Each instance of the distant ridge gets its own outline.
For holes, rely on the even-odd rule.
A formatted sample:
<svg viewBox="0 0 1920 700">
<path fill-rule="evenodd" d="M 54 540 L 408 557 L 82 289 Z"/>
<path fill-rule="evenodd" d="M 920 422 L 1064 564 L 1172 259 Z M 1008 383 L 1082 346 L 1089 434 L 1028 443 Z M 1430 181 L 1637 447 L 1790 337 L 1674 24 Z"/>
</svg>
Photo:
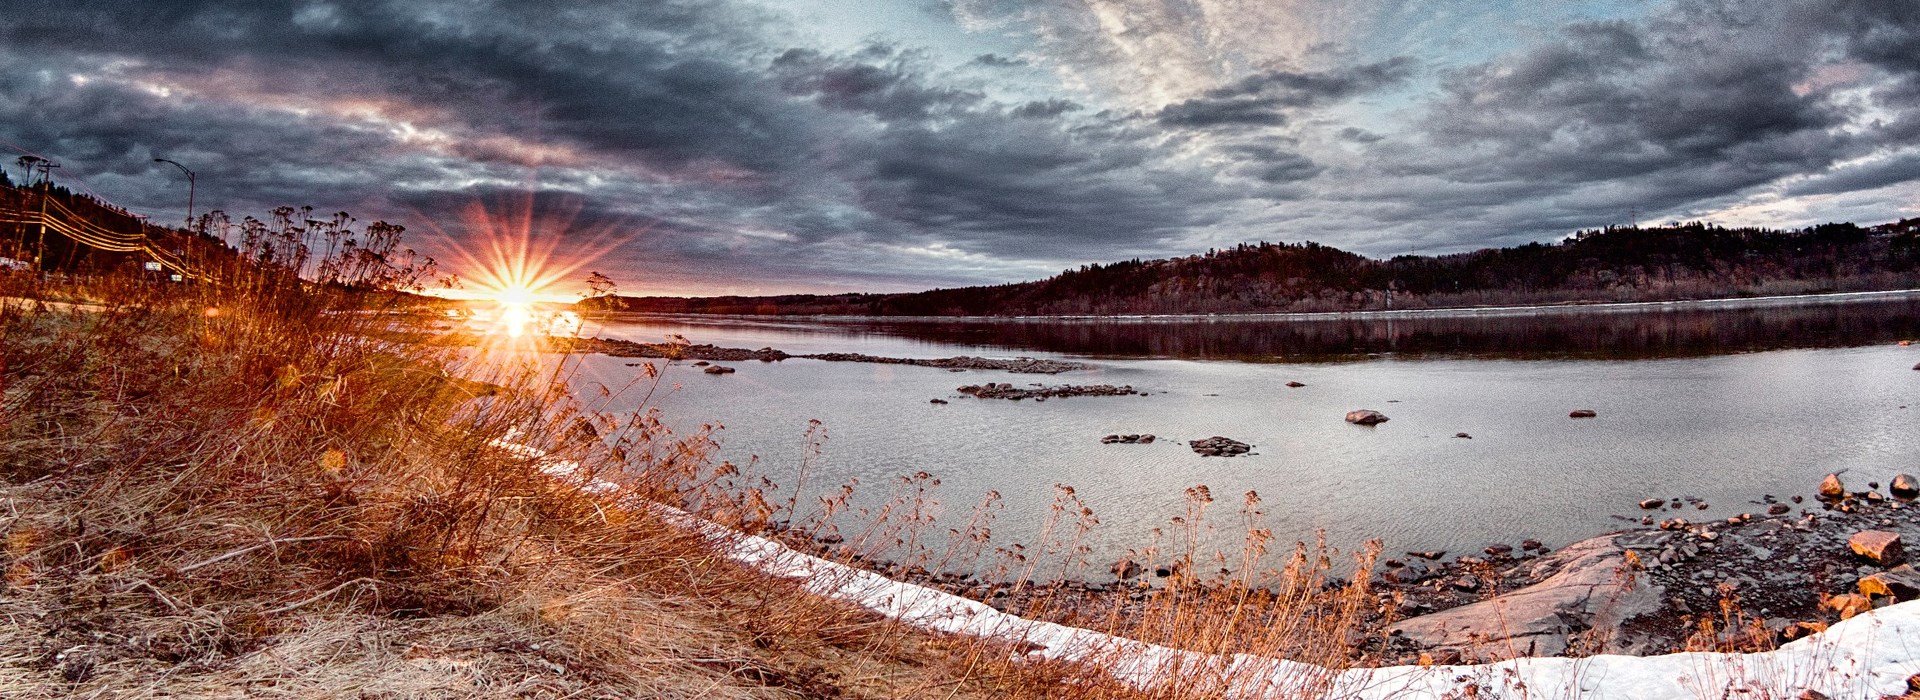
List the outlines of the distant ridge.
<svg viewBox="0 0 1920 700">
<path fill-rule="evenodd" d="M 1678 300 L 1920 288 L 1920 217 L 1869 227 L 1837 222 L 1791 231 L 1692 223 L 1650 228 L 1620 227 L 1580 231 L 1562 241 L 1439 256 L 1399 256 L 1381 261 L 1313 242 L 1248 244 L 1181 258 L 1088 265 L 1040 281 L 924 291 L 918 293 L 701 297 L 591 297 L 577 304 L 586 311 L 753 315 L 988 316 L 1311 312 Z"/>
</svg>

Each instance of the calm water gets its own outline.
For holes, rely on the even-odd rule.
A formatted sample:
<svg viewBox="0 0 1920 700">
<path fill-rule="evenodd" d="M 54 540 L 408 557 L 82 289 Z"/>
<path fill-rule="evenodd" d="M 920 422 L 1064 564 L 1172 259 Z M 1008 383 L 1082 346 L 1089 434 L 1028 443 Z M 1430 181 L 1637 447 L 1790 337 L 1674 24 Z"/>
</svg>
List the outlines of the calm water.
<svg viewBox="0 0 1920 700">
<path fill-rule="evenodd" d="M 941 478 L 947 519 L 960 519 L 990 489 L 1007 497 L 994 531 L 999 542 L 1031 539 L 1059 482 L 1074 486 L 1102 520 L 1096 555 L 1110 558 L 1181 512 L 1186 487 L 1207 484 L 1216 497 L 1215 522 L 1238 538 L 1233 518 L 1241 493 L 1255 489 L 1267 500 L 1270 526 L 1287 541 L 1324 529 L 1338 546 L 1381 537 L 1390 549 L 1464 549 L 1533 536 L 1555 546 L 1618 527 L 1642 497 L 1696 496 L 1713 506 L 1687 517 L 1723 517 L 1745 511 L 1763 494 L 1809 493 L 1823 473 L 1845 469 L 1853 479 L 1887 481 L 1895 472 L 1920 470 L 1920 347 L 1899 347 L 1897 339 L 1920 338 L 1920 299 L 1901 298 L 1845 303 L 1768 304 L 1754 308 L 1595 310 L 1457 317 L 1027 321 L 778 320 L 633 318 L 589 324 L 588 333 L 644 341 L 672 334 L 724 346 L 917 357 L 1025 355 L 1087 359 L 1094 370 L 1047 376 L 804 360 L 734 363 L 738 374 L 711 377 L 684 363 L 667 369 L 678 389 L 653 402 L 676 427 L 723 423 L 722 456 L 740 463 L 758 455 L 762 472 L 785 485 L 800 462 L 808 419 L 822 420 L 829 435 L 813 482 L 823 488 L 857 477 L 875 494 L 897 477 L 923 469 Z M 1151 395 L 1010 402 L 959 397 L 956 386 L 986 382 L 1129 384 Z M 581 380 L 622 387 L 639 374 L 627 358 L 590 357 Z M 1183 442 L 1214 434 L 1255 444 L 1255 456 L 1226 459 L 1194 455 Z M 1372 429 L 1346 424 L 1342 415 L 1358 407 L 1381 410 L 1393 420 Z M 1153 433 L 1162 440 L 1150 445 L 1102 445 L 1108 433 Z M 1566 413 L 1583 407 L 1599 411 L 1598 419 L 1571 420 Z"/>
</svg>

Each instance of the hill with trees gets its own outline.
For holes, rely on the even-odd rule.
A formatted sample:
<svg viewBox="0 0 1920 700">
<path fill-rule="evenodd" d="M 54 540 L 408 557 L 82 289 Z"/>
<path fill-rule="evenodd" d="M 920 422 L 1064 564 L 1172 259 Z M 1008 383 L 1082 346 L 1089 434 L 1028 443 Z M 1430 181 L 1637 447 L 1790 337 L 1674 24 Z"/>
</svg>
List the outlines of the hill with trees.
<svg viewBox="0 0 1920 700">
<path fill-rule="evenodd" d="M 932 290 L 919 293 L 702 297 L 628 297 L 602 294 L 579 302 L 585 310 L 638 312 L 767 315 L 1074 315 L 1306 312 L 1673 300 L 1920 288 L 1920 217 L 1870 227 L 1834 222 L 1798 230 L 1723 227 L 1699 222 L 1655 227 L 1614 227 L 1579 231 L 1562 241 L 1437 256 L 1406 255 L 1377 260 L 1317 243 L 1252 243 L 1181 258 L 1092 264 L 1035 282 Z"/>
</svg>

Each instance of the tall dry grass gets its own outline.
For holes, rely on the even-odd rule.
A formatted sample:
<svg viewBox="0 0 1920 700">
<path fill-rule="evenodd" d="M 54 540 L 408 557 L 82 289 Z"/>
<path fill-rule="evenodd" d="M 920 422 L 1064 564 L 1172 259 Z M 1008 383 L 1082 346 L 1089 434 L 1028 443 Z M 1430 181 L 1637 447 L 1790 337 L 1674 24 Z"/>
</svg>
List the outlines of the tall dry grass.
<svg viewBox="0 0 1920 700">
<path fill-rule="evenodd" d="M 259 229 L 214 285 L 169 285 L 135 277 L 52 281 L 20 276 L 0 284 L 0 527 L 5 543 L 0 612 L 0 697 L 286 696 L 291 697 L 854 697 L 1054 695 L 1075 671 L 1042 664 L 968 668 L 956 649 L 980 650 L 981 642 L 918 634 L 733 563 L 709 539 L 627 504 L 637 495 L 739 522 L 762 520 L 772 509 L 732 482 L 738 470 L 706 459 L 710 439 L 675 435 L 647 414 L 616 421 L 587 412 L 538 366 L 483 366 L 472 351 L 414 340 L 426 318 L 386 291 L 424 273 L 365 248 L 312 255 L 314 230 L 288 225 Z M 499 447 L 503 438 L 536 445 L 622 487 L 596 493 L 551 473 L 549 461 Z M 313 270 L 336 270 L 326 285 L 312 282 Z"/>
</svg>

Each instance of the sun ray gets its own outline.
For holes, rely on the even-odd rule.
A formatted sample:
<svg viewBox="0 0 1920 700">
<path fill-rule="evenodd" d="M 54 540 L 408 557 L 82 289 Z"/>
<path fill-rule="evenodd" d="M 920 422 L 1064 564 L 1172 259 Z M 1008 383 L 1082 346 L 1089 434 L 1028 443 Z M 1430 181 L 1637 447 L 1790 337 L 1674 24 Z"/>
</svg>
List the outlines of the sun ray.
<svg viewBox="0 0 1920 700">
<path fill-rule="evenodd" d="M 628 231 L 622 221 L 581 222 L 582 203 L 568 197 L 540 208 L 531 192 L 515 200 L 487 202 L 475 201 L 463 206 L 459 236 L 431 222 L 425 228 L 449 258 L 447 268 L 474 288 L 456 295 L 473 299 L 470 327 L 489 336 L 515 341 L 530 336 L 553 334 L 557 330 L 578 329 L 577 317 L 552 309 L 551 304 L 570 300 L 554 288 L 592 262 L 645 231 Z"/>
</svg>

